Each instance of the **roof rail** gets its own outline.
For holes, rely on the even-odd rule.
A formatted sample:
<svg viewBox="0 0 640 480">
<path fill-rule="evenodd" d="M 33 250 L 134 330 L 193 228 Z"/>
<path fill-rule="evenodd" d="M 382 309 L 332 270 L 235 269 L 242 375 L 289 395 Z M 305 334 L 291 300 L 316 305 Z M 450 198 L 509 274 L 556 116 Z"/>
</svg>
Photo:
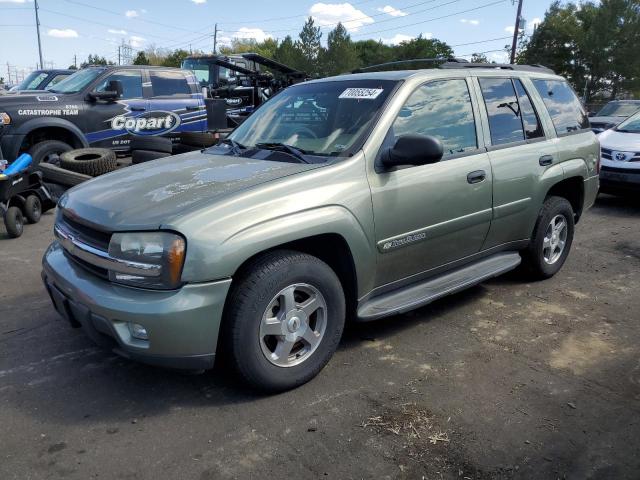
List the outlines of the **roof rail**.
<svg viewBox="0 0 640 480">
<path fill-rule="evenodd" d="M 351 72 L 354 73 L 361 73 L 373 71 L 379 71 L 391 66 L 397 66 L 405 64 L 420 63 L 418 62 L 428 63 L 445 62 L 445 64 L 449 64 L 468 63 L 468 61 L 462 58 L 444 57 L 435 57 L 433 58 L 422 58 L 402 60 L 382 63 L 356 69 Z M 414 68 L 407 68 L 413 71 Z"/>
<path fill-rule="evenodd" d="M 468 63 L 446 62 L 438 67 L 442 69 L 454 69 L 467 68 L 472 69 L 476 68 L 491 69 L 514 70 L 515 71 L 527 71 L 556 74 L 552 69 L 551 69 L 542 65 L 536 64 L 527 65 L 513 64 L 476 63 L 466 62 Z"/>
</svg>

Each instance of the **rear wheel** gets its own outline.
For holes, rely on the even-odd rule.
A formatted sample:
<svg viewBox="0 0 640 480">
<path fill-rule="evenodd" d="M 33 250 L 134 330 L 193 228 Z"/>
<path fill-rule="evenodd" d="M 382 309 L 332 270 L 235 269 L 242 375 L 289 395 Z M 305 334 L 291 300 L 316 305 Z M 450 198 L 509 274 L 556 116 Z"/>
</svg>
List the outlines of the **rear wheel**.
<svg viewBox="0 0 640 480">
<path fill-rule="evenodd" d="M 64 142 L 56 140 L 45 140 L 34 145 L 29 149 L 29 153 L 32 158 L 32 164 L 35 168 L 42 163 L 49 163 L 55 165 L 60 165 L 60 155 L 65 152 L 72 150 L 72 147 L 68 144 Z"/>
<path fill-rule="evenodd" d="M 244 380 L 253 387 L 268 391 L 280 391 L 290 389 L 305 383 L 318 374 L 331 358 L 341 338 L 345 319 L 345 305 L 344 294 L 339 280 L 331 268 L 316 257 L 293 251 L 275 251 L 262 256 L 252 263 L 232 290 L 225 315 L 225 328 L 222 339 L 233 363 Z"/>
<path fill-rule="evenodd" d="M 22 212 L 19 207 L 13 206 L 9 207 L 5 213 L 4 219 L 6 230 L 10 237 L 15 238 L 22 236 L 24 225 L 24 220 Z"/>
<path fill-rule="evenodd" d="M 24 210 L 24 214 L 28 221 L 33 224 L 38 223 L 40 220 L 42 212 L 42 207 L 40 199 L 37 195 L 29 195 L 25 201 Z"/>
<path fill-rule="evenodd" d="M 565 198 L 552 196 L 545 201 L 538 217 L 530 244 L 523 256 L 523 264 L 535 279 L 544 279 L 552 277 L 561 269 L 569 253 L 572 243 L 574 232 L 574 214 L 571 204 Z"/>
</svg>

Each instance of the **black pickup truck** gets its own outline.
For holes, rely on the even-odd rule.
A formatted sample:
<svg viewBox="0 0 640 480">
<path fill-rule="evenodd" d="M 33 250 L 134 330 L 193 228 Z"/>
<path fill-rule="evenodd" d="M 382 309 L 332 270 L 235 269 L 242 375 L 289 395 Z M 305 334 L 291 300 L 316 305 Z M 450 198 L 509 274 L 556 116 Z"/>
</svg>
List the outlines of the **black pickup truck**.
<svg viewBox="0 0 640 480">
<path fill-rule="evenodd" d="M 46 93 L 41 93 L 0 96 L 0 157 L 12 162 L 21 153 L 27 152 L 31 154 L 34 166 L 47 161 L 72 148 L 93 147 L 102 147 L 125 153 L 129 151 L 132 136 L 162 136 L 176 138 L 183 132 L 203 132 L 207 130 L 207 118 L 204 100 L 199 82 L 190 70 L 163 67 L 141 66 L 96 66 L 83 69 L 61 81 Z"/>
</svg>

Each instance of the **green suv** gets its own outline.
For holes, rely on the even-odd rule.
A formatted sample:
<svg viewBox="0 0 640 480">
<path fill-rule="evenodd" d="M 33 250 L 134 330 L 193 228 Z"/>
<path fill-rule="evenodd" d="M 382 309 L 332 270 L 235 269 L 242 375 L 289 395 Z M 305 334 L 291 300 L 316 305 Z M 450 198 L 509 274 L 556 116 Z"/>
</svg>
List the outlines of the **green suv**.
<svg viewBox="0 0 640 480">
<path fill-rule="evenodd" d="M 402 313 L 523 265 L 535 278 L 549 278 L 559 271 L 569 254 L 576 221 L 594 201 L 598 189 L 599 145 L 576 95 L 563 78 L 544 68 L 447 63 L 436 69 L 358 73 L 297 84 L 274 96 L 218 146 L 124 169 L 87 182 L 67 192 L 59 201 L 54 240 L 43 257 L 43 279 L 57 311 L 73 325 L 81 327 L 97 342 L 126 357 L 161 366 L 201 370 L 213 367 L 215 354 L 224 354 L 247 383 L 272 392 L 295 387 L 313 378 L 331 358 L 340 340 L 346 319 L 369 321 Z"/>
</svg>

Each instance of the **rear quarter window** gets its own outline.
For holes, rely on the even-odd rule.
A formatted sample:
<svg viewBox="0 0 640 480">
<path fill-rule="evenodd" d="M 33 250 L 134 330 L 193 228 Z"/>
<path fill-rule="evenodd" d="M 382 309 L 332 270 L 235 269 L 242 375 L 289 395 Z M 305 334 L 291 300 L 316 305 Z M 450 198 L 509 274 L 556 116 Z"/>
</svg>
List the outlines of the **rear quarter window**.
<svg viewBox="0 0 640 480">
<path fill-rule="evenodd" d="M 589 121 L 586 113 L 573 90 L 565 81 L 557 80 L 552 80 L 534 79 L 533 83 L 536 89 L 541 96 L 553 122 L 557 134 L 561 135 L 576 132 L 585 129 L 589 129 Z"/>
</svg>

